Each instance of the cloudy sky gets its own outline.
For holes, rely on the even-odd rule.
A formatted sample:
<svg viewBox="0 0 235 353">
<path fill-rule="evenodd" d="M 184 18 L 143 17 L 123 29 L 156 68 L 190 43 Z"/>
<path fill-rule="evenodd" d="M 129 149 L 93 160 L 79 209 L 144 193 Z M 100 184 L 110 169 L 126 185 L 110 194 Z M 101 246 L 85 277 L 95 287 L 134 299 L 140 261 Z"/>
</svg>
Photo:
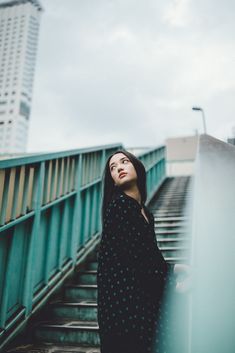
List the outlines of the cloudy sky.
<svg viewBox="0 0 235 353">
<path fill-rule="evenodd" d="M 192 112 L 192 106 L 201 106 L 205 112 L 208 133 L 223 140 L 232 135 L 232 129 L 235 124 L 235 2 L 230 0 L 68 0 L 41 0 L 44 10 L 41 21 L 30 128 L 28 151 L 53 151 L 122 142 L 125 147 L 161 145 L 168 137 L 191 135 L 203 132 L 202 116 L 200 112 Z"/>
</svg>

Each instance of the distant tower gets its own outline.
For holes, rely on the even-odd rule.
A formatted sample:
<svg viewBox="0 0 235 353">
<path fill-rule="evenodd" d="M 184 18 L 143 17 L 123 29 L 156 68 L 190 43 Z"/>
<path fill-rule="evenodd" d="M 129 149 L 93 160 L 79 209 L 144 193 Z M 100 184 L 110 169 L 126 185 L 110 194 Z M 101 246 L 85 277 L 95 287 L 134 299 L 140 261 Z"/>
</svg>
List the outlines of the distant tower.
<svg viewBox="0 0 235 353">
<path fill-rule="evenodd" d="M 21 153 L 26 151 L 28 135 L 29 122 L 32 97 L 34 75 L 37 47 L 39 29 L 39 25 L 42 9 L 39 1 L 35 0 L 0 0 L 0 154 L 17 153 Z"/>
</svg>

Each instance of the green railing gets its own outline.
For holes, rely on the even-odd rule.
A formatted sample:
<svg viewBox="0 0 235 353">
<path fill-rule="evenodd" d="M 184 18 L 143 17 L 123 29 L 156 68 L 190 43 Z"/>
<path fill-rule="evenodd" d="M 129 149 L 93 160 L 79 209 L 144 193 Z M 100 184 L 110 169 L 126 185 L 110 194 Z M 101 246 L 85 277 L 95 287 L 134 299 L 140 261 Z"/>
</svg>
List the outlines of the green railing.
<svg viewBox="0 0 235 353">
<path fill-rule="evenodd" d="M 120 144 L 54 153 L 27 156 L 0 161 L 0 348 L 4 346 L 25 324 L 30 316 L 38 310 L 48 298 L 74 269 L 79 262 L 84 251 L 94 240 L 99 238 L 101 227 L 100 216 L 102 175 L 106 159 L 116 150 L 124 147 Z M 148 202 L 165 178 L 165 147 L 159 147 L 148 151 L 139 156 L 147 169 Z"/>
<path fill-rule="evenodd" d="M 148 194 L 147 203 L 148 203 L 156 192 L 164 180 L 166 176 L 166 172 L 165 151 L 165 146 L 160 146 L 162 147 L 152 149 L 145 152 L 137 156 L 142 161 L 145 166 L 145 167 L 147 174 L 147 196 Z"/>
</svg>

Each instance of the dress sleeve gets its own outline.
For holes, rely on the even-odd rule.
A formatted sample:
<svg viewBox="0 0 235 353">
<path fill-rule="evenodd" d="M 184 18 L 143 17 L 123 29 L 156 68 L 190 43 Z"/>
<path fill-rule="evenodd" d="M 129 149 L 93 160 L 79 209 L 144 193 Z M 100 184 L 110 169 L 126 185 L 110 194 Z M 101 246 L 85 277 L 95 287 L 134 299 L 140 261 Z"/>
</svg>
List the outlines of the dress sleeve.
<svg viewBox="0 0 235 353">
<path fill-rule="evenodd" d="M 168 265 L 164 259 L 157 245 L 157 242 L 145 237 L 141 232 L 138 223 L 133 222 L 133 216 L 132 211 L 133 205 L 128 204 L 128 201 L 120 199 L 112 201 L 107 208 L 104 217 L 104 223 L 101 242 L 101 249 L 104 255 L 103 258 L 103 262 L 105 262 L 105 267 L 112 267 L 114 263 L 118 263 L 119 262 L 130 270 L 136 273 L 143 286 L 152 291 L 154 285 L 156 288 L 156 292 L 166 283 L 172 272 L 171 265 Z"/>
</svg>

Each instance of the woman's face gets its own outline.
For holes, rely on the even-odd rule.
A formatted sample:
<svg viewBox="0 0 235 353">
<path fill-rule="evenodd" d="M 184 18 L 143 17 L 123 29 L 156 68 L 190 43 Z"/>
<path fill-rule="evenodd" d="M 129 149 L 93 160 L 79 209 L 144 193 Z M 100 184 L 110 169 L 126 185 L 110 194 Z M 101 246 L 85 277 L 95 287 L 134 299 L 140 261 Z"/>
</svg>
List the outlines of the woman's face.
<svg viewBox="0 0 235 353">
<path fill-rule="evenodd" d="M 137 174 L 135 169 L 133 165 L 129 159 L 125 154 L 121 153 L 117 153 L 112 156 L 109 162 L 109 165 L 110 173 L 114 181 L 114 184 L 118 186 L 130 186 L 137 183 Z"/>
</svg>

